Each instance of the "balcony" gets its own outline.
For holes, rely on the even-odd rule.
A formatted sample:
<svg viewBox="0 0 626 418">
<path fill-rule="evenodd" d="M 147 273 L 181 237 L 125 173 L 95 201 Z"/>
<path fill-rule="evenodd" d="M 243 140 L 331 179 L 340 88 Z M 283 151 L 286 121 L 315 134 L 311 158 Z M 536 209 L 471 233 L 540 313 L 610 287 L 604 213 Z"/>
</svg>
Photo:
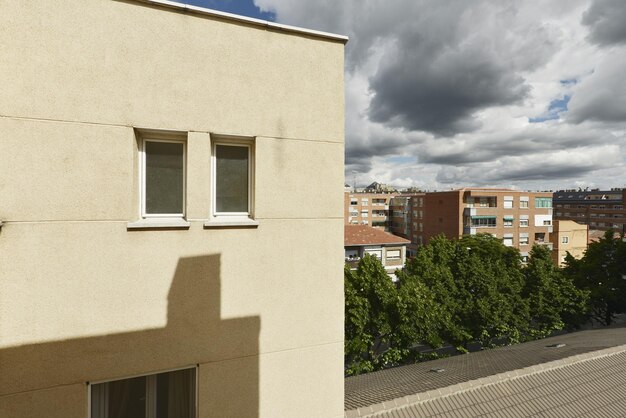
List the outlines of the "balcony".
<svg viewBox="0 0 626 418">
<path fill-rule="evenodd" d="M 553 244 L 552 242 L 544 241 L 535 241 L 534 244 L 538 245 L 542 245 L 548 247 L 549 250 L 553 250 Z"/>
</svg>

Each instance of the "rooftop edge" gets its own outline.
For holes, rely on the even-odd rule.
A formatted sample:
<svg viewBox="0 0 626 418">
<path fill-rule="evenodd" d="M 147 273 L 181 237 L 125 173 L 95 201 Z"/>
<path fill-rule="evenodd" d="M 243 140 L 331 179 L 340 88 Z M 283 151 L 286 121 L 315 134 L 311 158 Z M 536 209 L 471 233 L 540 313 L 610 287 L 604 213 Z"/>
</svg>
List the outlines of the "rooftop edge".
<svg viewBox="0 0 626 418">
<path fill-rule="evenodd" d="M 252 25 L 287 32 L 295 33 L 342 42 L 345 44 L 350 39 L 346 36 L 327 32 L 319 31 L 297 27 L 239 15 L 191 5 L 168 0 L 133 0 L 133 1 L 150 5 L 159 6 L 177 10 L 196 14 L 221 18 L 228 20 L 246 23 Z"/>
</svg>

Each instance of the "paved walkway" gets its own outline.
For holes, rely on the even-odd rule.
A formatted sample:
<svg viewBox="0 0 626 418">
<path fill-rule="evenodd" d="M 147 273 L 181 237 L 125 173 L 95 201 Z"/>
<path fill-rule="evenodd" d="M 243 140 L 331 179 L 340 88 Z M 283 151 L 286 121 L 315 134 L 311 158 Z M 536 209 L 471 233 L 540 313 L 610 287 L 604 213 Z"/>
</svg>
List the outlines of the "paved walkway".
<svg viewBox="0 0 626 418">
<path fill-rule="evenodd" d="M 395 401 L 422 393 L 428 393 L 472 381 L 483 381 L 498 374 L 501 379 L 503 374 L 568 358 L 572 358 L 605 349 L 626 345 L 626 326 L 608 328 L 593 329 L 521 344 L 405 366 L 345 379 L 345 404 L 346 416 L 363 416 L 367 411 L 374 412 L 372 405 L 379 411 L 396 407 Z M 547 347 L 554 344 L 566 344 L 561 347 Z M 434 372 L 430 369 L 444 369 L 444 372 Z"/>
</svg>

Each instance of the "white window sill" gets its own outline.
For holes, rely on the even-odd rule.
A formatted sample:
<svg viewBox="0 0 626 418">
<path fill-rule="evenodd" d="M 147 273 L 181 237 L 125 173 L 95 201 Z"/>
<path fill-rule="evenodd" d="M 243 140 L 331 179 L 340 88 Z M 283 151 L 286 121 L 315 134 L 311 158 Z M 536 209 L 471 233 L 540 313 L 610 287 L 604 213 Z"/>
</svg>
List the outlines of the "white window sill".
<svg viewBox="0 0 626 418">
<path fill-rule="evenodd" d="M 247 218 L 234 218 L 230 219 L 224 218 L 216 218 L 204 222 L 204 227 L 207 228 L 235 227 L 258 227 L 259 223 L 258 221 L 253 219 Z"/>
<path fill-rule="evenodd" d="M 187 229 L 190 227 L 190 223 L 181 218 L 146 218 L 135 222 L 131 222 L 127 223 L 127 229 L 131 230 L 136 229 Z"/>
</svg>

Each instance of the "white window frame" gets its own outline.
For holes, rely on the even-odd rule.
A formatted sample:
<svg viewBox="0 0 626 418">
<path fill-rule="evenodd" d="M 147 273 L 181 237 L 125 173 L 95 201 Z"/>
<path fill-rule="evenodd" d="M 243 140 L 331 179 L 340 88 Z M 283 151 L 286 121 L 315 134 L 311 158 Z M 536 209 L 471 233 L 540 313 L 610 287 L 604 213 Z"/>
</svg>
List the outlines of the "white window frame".
<svg viewBox="0 0 626 418">
<path fill-rule="evenodd" d="M 242 137 L 237 137 L 217 136 L 212 141 L 211 170 L 211 220 L 239 221 L 248 221 L 254 219 L 254 176 L 255 166 L 254 155 L 255 143 L 254 138 Z M 218 145 L 244 147 L 248 149 L 248 206 L 246 212 L 217 212 L 217 197 L 216 180 L 217 182 L 216 151 Z"/>
<path fill-rule="evenodd" d="M 140 191 L 139 195 L 140 201 L 140 216 L 142 219 L 157 218 L 185 218 L 186 214 L 186 188 L 187 166 L 187 144 L 185 139 L 173 137 L 167 139 L 167 135 L 148 134 L 140 137 L 140 147 L 139 151 L 140 155 Z M 182 213 L 150 214 L 146 213 L 146 142 L 178 143 L 183 145 L 183 188 Z"/>
<path fill-rule="evenodd" d="M 400 249 L 388 249 L 390 250 L 386 250 L 385 255 L 387 260 L 400 260 L 402 256 L 402 250 Z M 394 255 L 397 250 L 397 256 L 390 255 L 390 253 Z"/>
<path fill-rule="evenodd" d="M 564 244 L 568 244 L 569 242 L 569 237 L 567 236 L 562 236 L 562 240 L 561 243 Z"/>
<path fill-rule="evenodd" d="M 190 365 L 188 366 L 157 371 L 145 374 L 128 375 L 111 379 L 92 381 L 87 382 L 87 408 L 88 418 L 92 418 L 92 386 L 104 383 L 113 382 L 141 377 L 146 377 L 146 390 L 156 390 L 156 378 L 157 374 L 174 372 L 183 370 L 194 369 L 194 390 L 194 407 L 195 411 L 194 418 L 198 418 L 199 404 L 199 369 L 197 365 Z M 146 414 L 148 418 L 151 413 L 156 417 L 156 411 L 153 406 L 153 402 L 157 399 L 153 399 L 149 399 L 151 405 L 146 405 Z"/>
</svg>

